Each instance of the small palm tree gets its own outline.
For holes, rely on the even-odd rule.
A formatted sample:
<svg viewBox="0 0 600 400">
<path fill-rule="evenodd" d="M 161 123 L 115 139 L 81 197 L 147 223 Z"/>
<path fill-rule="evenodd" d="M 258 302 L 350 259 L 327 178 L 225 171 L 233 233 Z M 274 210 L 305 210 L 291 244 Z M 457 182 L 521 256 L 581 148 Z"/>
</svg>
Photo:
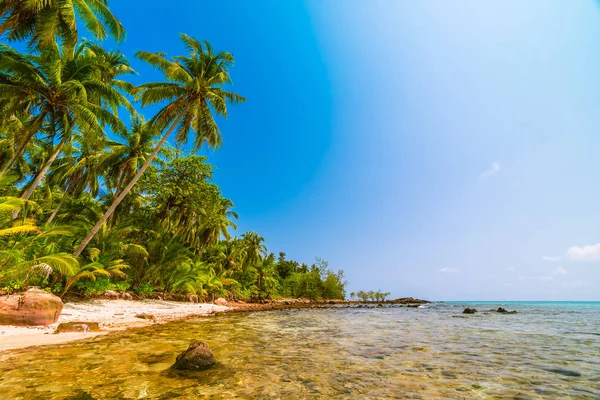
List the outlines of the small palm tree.
<svg viewBox="0 0 600 400">
<path fill-rule="evenodd" d="M 152 125 L 162 129 L 169 127 L 150 156 L 146 160 L 133 178 L 115 199 L 104 215 L 84 239 L 74 253 L 74 257 L 78 257 L 90 241 L 137 182 L 154 159 L 172 133 L 176 130 L 176 140 L 181 143 L 186 142 L 191 131 L 195 132 L 194 148 L 198 149 L 207 143 L 212 149 L 221 145 L 221 135 L 212 113 L 227 117 L 227 105 L 243 102 L 244 98 L 222 88 L 231 83 L 228 70 L 233 64 L 233 56 L 226 52 L 214 54 L 208 42 L 201 43 L 184 34 L 181 39 L 191 52 L 188 56 L 180 56 L 170 60 L 161 53 L 138 52 L 137 56 L 160 70 L 166 77 L 169 82 L 162 82 L 143 84 L 137 90 L 143 106 L 167 102 L 150 121 Z"/>
<path fill-rule="evenodd" d="M 79 147 L 72 150 L 66 155 L 55 162 L 56 166 L 49 176 L 49 182 L 56 184 L 64 189 L 60 200 L 49 217 L 46 223 L 51 223 L 54 219 L 62 207 L 69 196 L 79 197 L 85 191 L 96 197 L 100 189 L 100 181 L 102 173 L 101 165 L 101 161 L 104 156 L 104 141 L 87 141 L 78 134 L 76 140 L 78 143 Z"/>
<path fill-rule="evenodd" d="M 264 244 L 264 238 L 256 232 L 248 232 L 242 235 L 242 243 L 244 247 L 245 256 L 244 260 L 244 264 L 248 266 L 254 266 L 260 263 L 262 257 L 266 255 L 267 248 Z"/>
<path fill-rule="evenodd" d="M 103 157 L 102 164 L 106 169 L 107 183 L 113 190 L 116 195 L 120 194 L 125 186 L 135 175 L 143 164 L 150 156 L 153 150 L 156 146 L 156 138 L 160 132 L 157 128 L 144 121 L 143 117 L 137 116 L 132 117 L 132 125 L 130 129 L 119 133 L 117 140 L 110 141 L 108 144 L 109 150 Z M 158 165 L 162 164 L 162 160 L 158 157 L 153 161 Z"/>
</svg>

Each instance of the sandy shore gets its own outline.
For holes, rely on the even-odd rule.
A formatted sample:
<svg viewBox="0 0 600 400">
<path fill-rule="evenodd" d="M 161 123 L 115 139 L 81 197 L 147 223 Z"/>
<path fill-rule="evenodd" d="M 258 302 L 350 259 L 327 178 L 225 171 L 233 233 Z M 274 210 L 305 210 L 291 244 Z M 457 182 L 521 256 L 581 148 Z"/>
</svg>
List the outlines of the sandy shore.
<svg viewBox="0 0 600 400">
<path fill-rule="evenodd" d="M 0 351 L 36 346 L 56 344 L 89 338 L 107 333 L 112 331 L 145 326 L 195 316 L 204 316 L 219 312 L 228 311 L 228 307 L 206 304 L 187 303 L 153 300 L 138 301 L 128 300 L 92 300 L 87 302 L 66 303 L 57 323 L 44 327 L 32 327 L 0 326 Z M 98 322 L 102 332 L 52 334 L 58 325 L 67 322 Z M 154 320 L 134 317 L 141 313 L 154 316 Z"/>
</svg>

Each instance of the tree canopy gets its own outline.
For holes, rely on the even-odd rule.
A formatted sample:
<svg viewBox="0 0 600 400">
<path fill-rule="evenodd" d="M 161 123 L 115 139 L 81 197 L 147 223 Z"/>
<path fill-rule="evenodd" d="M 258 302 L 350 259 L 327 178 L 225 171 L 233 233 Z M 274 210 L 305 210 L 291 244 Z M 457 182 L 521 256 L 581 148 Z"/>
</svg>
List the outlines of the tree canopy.
<svg viewBox="0 0 600 400">
<path fill-rule="evenodd" d="M 135 73 L 124 53 L 106 50 L 100 43 L 80 40 L 80 24 L 98 41 L 110 36 L 121 42 L 125 37 L 125 30 L 105 0 L 0 0 L 0 215 L 0 292 L 14 292 L 29 286 L 39 286 L 61 295 L 76 293 L 86 296 L 100 295 L 107 290 L 130 290 L 142 297 L 157 294 L 174 298 L 208 300 L 220 295 L 233 299 L 258 300 L 272 297 L 345 298 L 344 272 L 329 270 L 327 263 L 319 258 L 311 266 L 270 253 L 260 233 L 252 231 L 235 235 L 237 215 L 233 201 L 225 197 L 213 177 L 213 167 L 207 157 L 195 154 L 199 149 L 219 150 L 225 138 L 217 122 L 229 116 L 229 107 L 243 103 L 245 98 L 233 91 L 234 87 L 229 73 L 235 62 L 231 53 L 214 49 L 210 43 L 181 34 L 187 54 L 175 55 L 137 51 L 136 56 L 162 73 L 164 80 L 133 85 L 126 78 Z M 146 118 L 142 112 L 150 105 L 159 110 Z"/>
</svg>

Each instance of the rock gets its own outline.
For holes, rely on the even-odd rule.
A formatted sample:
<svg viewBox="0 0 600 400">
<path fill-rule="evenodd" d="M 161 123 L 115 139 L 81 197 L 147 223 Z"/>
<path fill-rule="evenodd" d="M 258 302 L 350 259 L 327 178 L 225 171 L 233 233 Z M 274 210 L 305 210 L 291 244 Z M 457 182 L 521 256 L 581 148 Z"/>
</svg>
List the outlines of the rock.
<svg viewBox="0 0 600 400">
<path fill-rule="evenodd" d="M 31 289 L 21 294 L 4 296 L 0 297 L 0 325 L 6 325 L 29 326 L 41 325 L 45 326 L 56 323 L 63 307 L 62 301 L 59 297 L 40 289 Z"/>
<path fill-rule="evenodd" d="M 177 370 L 204 370 L 214 366 L 217 362 L 209 348 L 204 342 L 198 341 L 194 341 L 189 345 L 188 349 L 183 352 L 177 357 L 175 362 L 172 367 Z"/>
<path fill-rule="evenodd" d="M 133 297 L 130 293 L 124 292 L 122 296 L 123 299 L 128 300 L 132 300 L 133 298 Z"/>
<path fill-rule="evenodd" d="M 187 301 L 193 303 L 198 303 L 198 297 L 197 295 L 189 294 L 187 297 Z"/>
<path fill-rule="evenodd" d="M 466 308 L 463 310 L 463 314 L 473 314 L 477 312 L 477 310 L 473 308 Z"/>
<path fill-rule="evenodd" d="M 406 297 L 408 298 L 400 298 L 386 301 L 386 303 L 395 304 L 422 304 L 431 303 L 428 301 L 419 299 L 415 299 L 411 297 Z"/>
<path fill-rule="evenodd" d="M 501 307 L 498 307 L 500 308 L 493 310 L 489 310 L 491 311 L 506 314 L 516 314 L 517 312 L 516 310 L 510 311 L 507 310 Z"/>
<path fill-rule="evenodd" d="M 107 290 L 104 294 L 103 297 L 109 299 L 118 299 L 121 297 L 119 293 L 115 291 L 111 290 Z"/>
<path fill-rule="evenodd" d="M 410 308 L 418 308 L 419 306 L 419 304 L 408 304 L 407 307 Z"/>
<path fill-rule="evenodd" d="M 135 317 L 136 318 L 144 319 L 149 320 L 155 320 L 155 316 L 151 314 L 145 313 L 139 313 L 141 314 L 136 314 Z"/>
<path fill-rule="evenodd" d="M 72 332 L 99 332 L 100 330 L 98 322 L 69 322 L 67 323 L 62 323 L 58 326 L 54 332 L 54 334 Z"/>
<path fill-rule="evenodd" d="M 383 308 L 384 307 L 383 304 L 379 303 L 377 304 L 377 308 Z"/>
<path fill-rule="evenodd" d="M 224 306 L 226 306 L 228 304 L 227 300 L 226 300 L 223 298 L 218 298 L 218 299 L 213 302 L 217 305 Z"/>
</svg>

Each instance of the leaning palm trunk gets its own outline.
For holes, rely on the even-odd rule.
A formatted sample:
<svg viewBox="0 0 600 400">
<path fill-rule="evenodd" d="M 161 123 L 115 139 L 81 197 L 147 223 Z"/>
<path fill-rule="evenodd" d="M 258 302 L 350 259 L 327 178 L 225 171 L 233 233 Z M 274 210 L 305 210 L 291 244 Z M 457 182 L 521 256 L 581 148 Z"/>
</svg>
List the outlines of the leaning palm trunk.
<svg viewBox="0 0 600 400">
<path fill-rule="evenodd" d="M 60 209 L 63 205 L 64 203 L 71 191 L 71 187 L 70 187 L 64 192 L 63 196 L 56 207 L 51 214 L 46 222 L 47 224 L 51 223 L 58 213 Z"/>
<path fill-rule="evenodd" d="M 67 135 L 59 144 L 56 148 L 54 152 L 51 156 L 46 162 L 43 167 L 36 176 L 32 182 L 22 195 L 21 198 L 25 200 L 29 200 L 32 195 L 37 187 L 45 176 L 51 166 L 59 154 L 67 140 Z M 13 220 L 19 216 L 19 211 L 13 211 Z"/>
<path fill-rule="evenodd" d="M 10 158 L 0 171 L 0 176 L 4 175 L 7 172 L 11 169 L 13 165 L 21 155 L 22 155 L 33 134 L 29 134 L 27 138 L 20 144 L 17 147 Z"/>
<path fill-rule="evenodd" d="M 117 197 L 108 209 L 88 234 L 73 254 L 75 258 L 79 257 L 82 252 L 108 219 L 114 212 L 120 203 L 131 190 L 140 178 L 156 156 L 172 132 L 179 123 L 185 113 L 182 112 L 175 122 L 171 126 L 167 132 L 162 138 L 150 156 L 146 160 L 133 178 Z"/>
</svg>

